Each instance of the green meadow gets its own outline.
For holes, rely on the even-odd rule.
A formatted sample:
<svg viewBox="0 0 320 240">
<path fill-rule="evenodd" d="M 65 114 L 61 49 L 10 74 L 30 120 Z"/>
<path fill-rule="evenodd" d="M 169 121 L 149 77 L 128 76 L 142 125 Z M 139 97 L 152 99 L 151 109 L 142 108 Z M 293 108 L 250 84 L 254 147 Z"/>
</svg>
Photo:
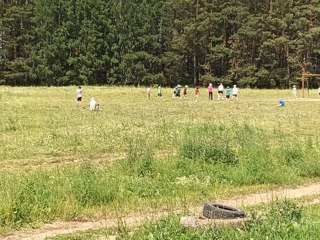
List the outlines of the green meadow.
<svg viewBox="0 0 320 240">
<path fill-rule="evenodd" d="M 319 181 L 320 174 L 320 101 L 316 91 L 310 91 L 310 100 L 301 99 L 294 101 L 289 90 L 266 90 L 240 89 L 238 101 L 218 101 L 216 94 L 213 101 L 208 101 L 206 89 L 200 89 L 200 97 L 197 103 L 193 101 L 193 88 L 189 89 L 187 98 L 172 99 L 172 89 L 164 89 L 162 98 L 157 98 L 155 87 L 148 101 L 145 88 L 113 87 L 95 87 L 85 86 L 82 107 L 77 106 L 75 94 L 76 87 L 30 87 L 26 88 L 0 87 L 0 233 L 22 228 L 36 227 L 46 222 L 58 220 L 72 220 L 122 215 L 138 212 L 154 212 L 161 210 L 186 209 L 190 206 L 201 205 L 204 201 L 219 199 L 286 185 L 293 185 Z M 100 111 L 88 111 L 89 100 L 93 96 L 100 104 Z M 281 108 L 277 106 L 279 97 L 286 99 L 286 107 Z"/>
</svg>

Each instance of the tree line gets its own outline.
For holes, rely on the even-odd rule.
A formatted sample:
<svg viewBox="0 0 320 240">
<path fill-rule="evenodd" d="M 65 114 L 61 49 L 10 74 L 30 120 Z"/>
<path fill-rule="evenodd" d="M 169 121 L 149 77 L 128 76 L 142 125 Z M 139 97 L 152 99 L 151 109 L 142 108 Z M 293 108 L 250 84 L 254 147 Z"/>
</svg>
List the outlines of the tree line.
<svg viewBox="0 0 320 240">
<path fill-rule="evenodd" d="M 270 88 L 277 87 L 284 88 L 298 83 L 302 72 L 320 73 L 320 0 L 54 0 L 0 0 L 0 84 L 16 86 L 23 85 L 45 85 L 54 86 L 77 85 L 143 85 L 152 84 L 173 85 L 178 83 L 196 86 L 211 82 L 215 84 L 221 81 L 227 84 L 236 84 L 247 87 Z"/>
</svg>

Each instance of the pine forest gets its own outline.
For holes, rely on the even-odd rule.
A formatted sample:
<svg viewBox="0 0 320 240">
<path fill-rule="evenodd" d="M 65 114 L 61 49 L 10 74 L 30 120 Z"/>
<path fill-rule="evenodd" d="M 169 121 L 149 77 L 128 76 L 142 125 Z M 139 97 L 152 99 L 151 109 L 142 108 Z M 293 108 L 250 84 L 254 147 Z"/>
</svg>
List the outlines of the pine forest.
<svg viewBox="0 0 320 240">
<path fill-rule="evenodd" d="M 215 84 L 220 82 L 253 88 L 286 88 L 299 83 L 302 72 L 320 73 L 320 0 L 0 0 L 0 84 L 14 86 L 55 86 L 78 85 L 128 85 L 133 86 L 159 84 L 166 86 L 172 86 L 179 83 L 194 86 L 201 86 L 211 82 Z"/>
</svg>

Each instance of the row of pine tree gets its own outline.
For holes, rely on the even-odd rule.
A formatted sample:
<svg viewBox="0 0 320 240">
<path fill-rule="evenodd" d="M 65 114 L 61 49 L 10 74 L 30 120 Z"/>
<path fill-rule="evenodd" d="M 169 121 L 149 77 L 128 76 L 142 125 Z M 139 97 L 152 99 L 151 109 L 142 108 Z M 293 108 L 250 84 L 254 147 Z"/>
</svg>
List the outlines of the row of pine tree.
<svg viewBox="0 0 320 240">
<path fill-rule="evenodd" d="M 320 73 L 320 0 L 0 0 L 0 84 L 16 86 L 23 85 L 42 85 L 57 86 L 86 84 L 95 85 L 135 85 L 160 84 L 169 86 L 175 84 L 202 85 L 212 81 L 215 85 L 221 81 L 227 84 L 235 83 L 241 86 L 262 88 L 289 87 L 293 84 L 298 84 L 302 71 L 313 73 Z"/>
</svg>

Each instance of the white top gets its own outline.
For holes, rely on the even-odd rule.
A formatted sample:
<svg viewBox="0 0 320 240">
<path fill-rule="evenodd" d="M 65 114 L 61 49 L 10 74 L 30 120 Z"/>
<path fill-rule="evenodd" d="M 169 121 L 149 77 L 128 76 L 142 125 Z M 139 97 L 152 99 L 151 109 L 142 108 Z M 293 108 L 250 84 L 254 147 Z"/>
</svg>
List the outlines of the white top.
<svg viewBox="0 0 320 240">
<path fill-rule="evenodd" d="M 80 88 L 76 90 L 76 94 L 77 98 L 82 97 L 82 95 L 83 89 L 80 89 Z"/>
<path fill-rule="evenodd" d="M 320 94 L 320 86 L 318 89 L 318 93 Z"/>
<path fill-rule="evenodd" d="M 218 87 L 218 91 L 223 91 L 224 89 L 224 87 L 221 83 Z"/>
<path fill-rule="evenodd" d="M 94 98 L 92 97 L 89 103 L 89 110 L 95 110 L 96 104 L 96 102 Z"/>
<path fill-rule="evenodd" d="M 296 93 L 297 91 L 296 87 L 293 87 L 293 93 Z"/>
<path fill-rule="evenodd" d="M 234 87 L 232 91 L 233 93 L 233 95 L 237 95 L 238 93 L 238 88 L 236 87 Z"/>
<path fill-rule="evenodd" d="M 147 89 L 147 93 L 150 94 L 151 90 L 151 88 L 149 86 Z"/>
</svg>

